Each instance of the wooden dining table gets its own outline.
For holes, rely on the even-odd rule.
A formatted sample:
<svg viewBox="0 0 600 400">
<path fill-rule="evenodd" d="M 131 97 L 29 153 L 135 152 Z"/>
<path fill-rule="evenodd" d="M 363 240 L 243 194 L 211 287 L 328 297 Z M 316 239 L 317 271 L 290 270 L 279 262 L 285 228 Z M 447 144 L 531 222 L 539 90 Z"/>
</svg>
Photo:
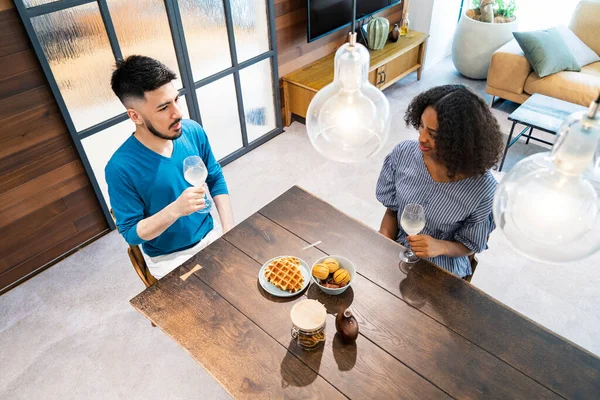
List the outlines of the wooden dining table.
<svg viewBox="0 0 600 400">
<path fill-rule="evenodd" d="M 466 281 L 425 260 L 421 260 L 408 269 L 398 261 L 403 247 L 343 213 L 299 187 L 293 187 L 176 269 L 132 299 L 131 304 L 181 346 L 217 380 L 233 398 L 354 399 L 435 399 L 452 398 L 491 399 L 598 399 L 600 395 L 600 359 L 583 349 L 505 306 Z M 349 289 L 339 296 L 326 295 L 313 283 L 302 293 L 290 298 L 273 297 L 263 290 L 258 281 L 258 273 L 263 263 L 277 255 L 294 255 L 311 264 L 324 255 L 343 256 L 354 262 L 357 274 Z M 316 351 L 301 350 L 291 338 L 290 310 L 295 303 L 306 298 L 315 299 L 324 304 L 328 312 L 325 345 Z M 349 307 L 359 323 L 360 333 L 355 343 L 345 344 L 336 333 L 334 315 Z M 318 241 L 317 246 L 302 250 L 308 245 Z"/>
</svg>

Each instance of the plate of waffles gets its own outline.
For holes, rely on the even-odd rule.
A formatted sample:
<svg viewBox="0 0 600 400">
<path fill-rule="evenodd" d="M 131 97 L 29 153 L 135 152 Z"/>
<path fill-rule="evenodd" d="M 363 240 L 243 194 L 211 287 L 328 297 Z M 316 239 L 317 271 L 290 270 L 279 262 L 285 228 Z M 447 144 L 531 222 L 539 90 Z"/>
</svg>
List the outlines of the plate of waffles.
<svg viewBox="0 0 600 400">
<path fill-rule="evenodd" d="M 260 284 L 264 290 L 273 295 L 279 297 L 291 297 L 300 294 L 310 283 L 311 279 L 310 268 L 306 262 L 294 256 L 279 256 L 273 258 L 265 263 L 260 270 L 258 276 Z"/>
</svg>

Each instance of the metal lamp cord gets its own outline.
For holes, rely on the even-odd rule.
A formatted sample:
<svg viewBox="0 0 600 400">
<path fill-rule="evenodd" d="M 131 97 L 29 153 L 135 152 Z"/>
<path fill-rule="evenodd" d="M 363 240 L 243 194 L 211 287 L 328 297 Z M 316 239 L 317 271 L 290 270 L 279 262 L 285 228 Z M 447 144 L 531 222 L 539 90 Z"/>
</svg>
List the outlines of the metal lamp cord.
<svg viewBox="0 0 600 400">
<path fill-rule="evenodd" d="M 356 43 L 356 38 L 357 36 L 355 31 L 356 25 L 356 16 L 357 0 L 353 0 L 352 15 L 352 19 L 351 30 L 349 34 L 349 43 L 351 47 L 354 47 Z"/>
</svg>

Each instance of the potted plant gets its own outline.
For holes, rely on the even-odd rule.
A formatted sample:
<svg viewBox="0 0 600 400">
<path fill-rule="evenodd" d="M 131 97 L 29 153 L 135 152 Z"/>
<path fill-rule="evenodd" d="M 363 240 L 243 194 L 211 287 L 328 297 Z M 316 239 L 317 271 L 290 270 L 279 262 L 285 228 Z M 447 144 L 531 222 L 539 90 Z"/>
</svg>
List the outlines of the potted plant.
<svg viewBox="0 0 600 400">
<path fill-rule="evenodd" d="M 513 39 L 512 33 L 517 29 L 517 19 L 515 15 L 516 5 L 516 0 L 472 0 L 471 7 L 466 9 L 460 20 L 454 36 L 452 51 L 452 57 L 455 67 L 462 75 L 474 79 L 486 79 L 492 54 L 499 48 Z"/>
</svg>

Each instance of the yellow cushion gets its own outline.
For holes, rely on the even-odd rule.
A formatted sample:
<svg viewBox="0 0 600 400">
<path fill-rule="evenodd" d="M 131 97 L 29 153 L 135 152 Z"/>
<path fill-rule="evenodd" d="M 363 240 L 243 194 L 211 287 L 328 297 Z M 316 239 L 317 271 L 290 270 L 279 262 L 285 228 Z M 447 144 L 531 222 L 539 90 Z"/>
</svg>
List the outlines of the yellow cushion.
<svg viewBox="0 0 600 400">
<path fill-rule="evenodd" d="M 569 27 L 583 42 L 598 54 L 600 55 L 600 2 L 597 0 L 584 0 L 579 3 L 576 8 L 572 17 Z"/>
<path fill-rule="evenodd" d="M 548 76 L 541 78 L 534 72 L 530 74 L 525 83 L 525 91 L 530 94 L 537 93 L 567 101 L 585 106 L 589 106 L 590 103 L 597 98 L 600 91 L 600 61 L 583 67 L 581 72 L 564 71 Z"/>
<path fill-rule="evenodd" d="M 486 93 L 507 100 L 517 103 L 521 104 L 525 102 L 530 96 L 530 95 L 524 92 L 517 94 L 512 92 L 497 88 L 487 85 L 486 88 Z"/>
<path fill-rule="evenodd" d="M 487 85 L 501 90 L 518 94 L 522 94 L 526 80 L 532 70 L 531 65 L 525 56 L 517 41 L 513 39 L 493 53 L 489 68 L 487 80 Z"/>
<path fill-rule="evenodd" d="M 583 67 L 582 68 L 581 73 L 583 73 L 598 77 L 600 77 L 600 62 L 594 62 L 596 63 L 589 64 Z"/>
</svg>

